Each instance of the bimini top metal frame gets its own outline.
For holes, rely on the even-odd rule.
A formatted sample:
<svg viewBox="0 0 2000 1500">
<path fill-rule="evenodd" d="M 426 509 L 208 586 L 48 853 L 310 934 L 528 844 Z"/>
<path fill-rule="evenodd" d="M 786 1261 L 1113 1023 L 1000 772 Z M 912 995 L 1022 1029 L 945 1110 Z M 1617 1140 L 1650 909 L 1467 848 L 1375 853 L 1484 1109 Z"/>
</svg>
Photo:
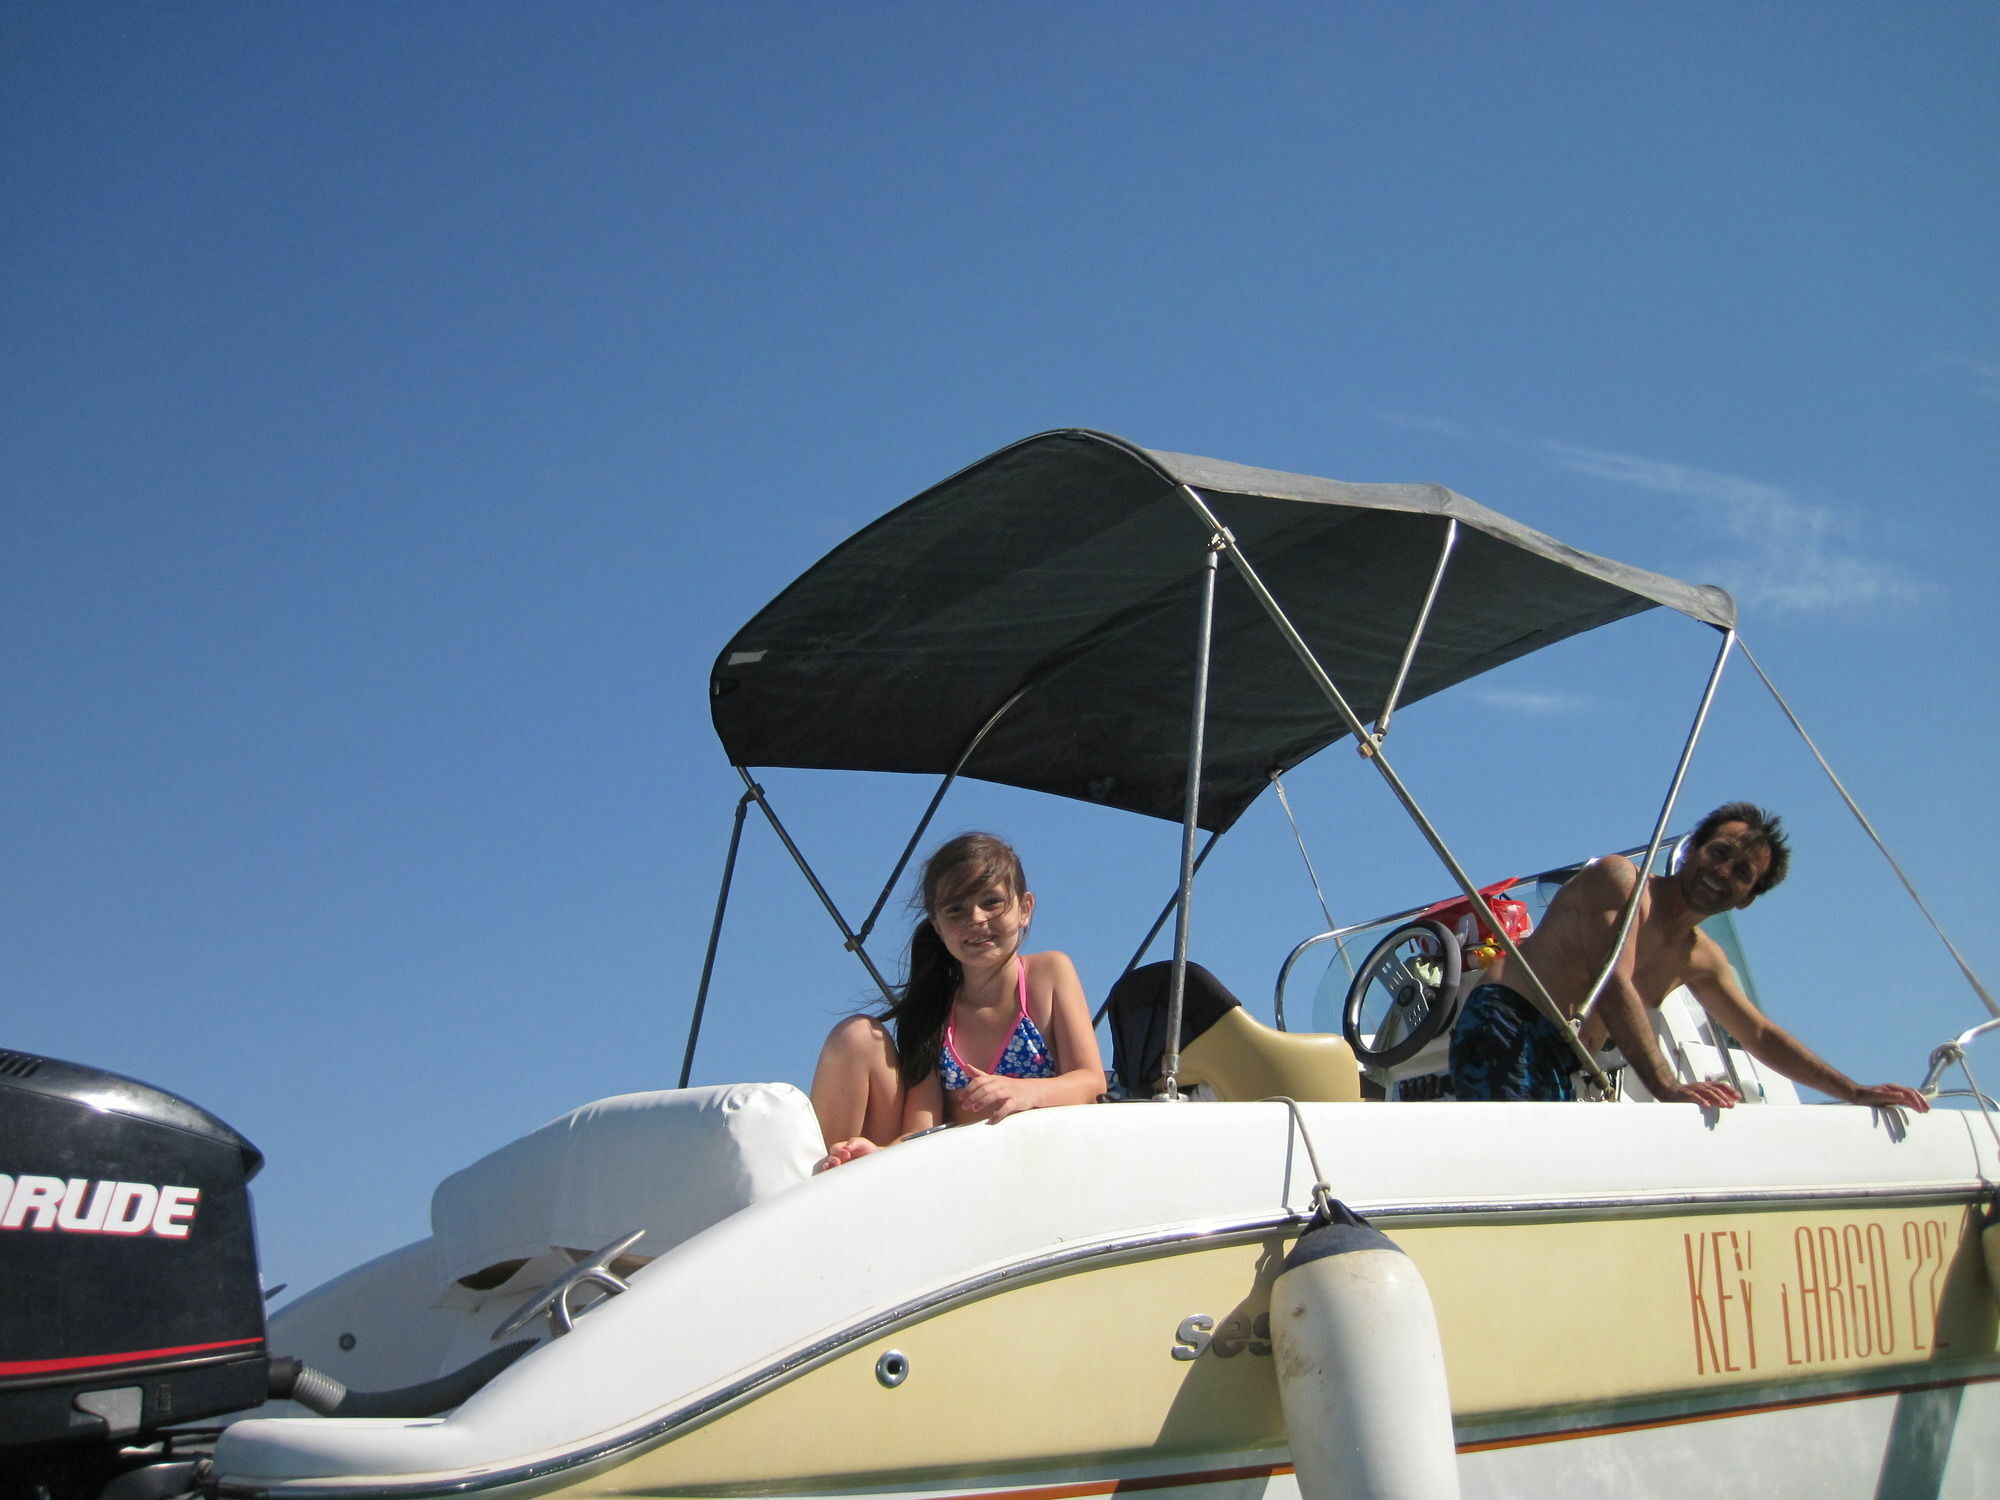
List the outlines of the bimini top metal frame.
<svg viewBox="0 0 2000 1500">
<path fill-rule="evenodd" d="M 714 726 L 744 782 L 681 1079 L 688 1079 L 745 813 L 758 805 L 885 996 L 894 992 L 866 951 L 867 939 L 951 783 L 961 774 L 1178 821 L 1183 831 L 1168 1039 L 1176 1040 L 1198 833 L 1220 836 L 1282 771 L 1351 734 L 1476 907 L 1478 891 L 1396 773 L 1382 745 L 1395 709 L 1581 632 L 1663 605 L 1720 632 L 1723 639 L 1658 818 L 1646 865 L 1657 850 L 1736 634 L 1730 596 L 1578 551 L 1437 485 L 1344 483 L 1141 448 L 1101 433 L 1070 429 L 1024 439 L 947 479 L 845 540 L 755 616 L 718 655 L 710 684 Z M 850 926 L 781 823 L 749 769 L 764 766 L 929 773 L 944 778 L 866 920 Z M 1502 933 L 1539 1007 L 1561 1013 Z M 1168 1053 L 1165 1091 L 1172 1097 L 1178 1057 Z M 1217 587 L 1225 557 L 1236 582 Z M 1603 1079 L 1579 1042 L 1583 1070 Z M 1636 918 L 1636 889 L 1620 933 Z"/>
</svg>

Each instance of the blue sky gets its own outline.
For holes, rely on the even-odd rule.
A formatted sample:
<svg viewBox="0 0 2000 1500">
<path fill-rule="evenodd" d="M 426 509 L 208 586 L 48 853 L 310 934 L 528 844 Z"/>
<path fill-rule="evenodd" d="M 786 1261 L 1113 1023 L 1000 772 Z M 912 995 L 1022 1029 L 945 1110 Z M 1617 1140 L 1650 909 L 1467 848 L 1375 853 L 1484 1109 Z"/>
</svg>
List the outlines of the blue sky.
<svg viewBox="0 0 2000 1500">
<path fill-rule="evenodd" d="M 1992 916 L 1996 439 L 2000 439 L 1998 12 L 1974 5 L 624 4 L 22 4 L 0 12 L 0 383 L 0 672 L 0 1042 L 136 1074 L 215 1109 L 268 1153 L 257 1201 L 267 1277 L 302 1287 L 425 1232 L 430 1185 L 499 1143 L 588 1098 L 674 1081 L 737 786 L 708 729 L 704 684 L 714 652 L 765 600 L 847 532 L 961 465 L 1034 430 L 1095 426 L 1151 446 L 1354 480 L 1436 480 L 1584 548 L 1737 591 L 1755 650 L 1977 963 Z M 1645 836 L 1714 646 L 1701 628 L 1646 616 L 1399 715 L 1391 752 L 1479 879 L 1531 871 Z M 1744 921 L 1765 1003 L 1850 1073 L 1914 1081 L 1930 1047 L 1983 1014 L 1741 663 L 1727 679 L 1686 807 L 1747 795 L 1785 810 L 1797 832 L 1797 873 Z M 768 834 L 751 829 L 696 1080 L 807 1077 L 820 1035 L 867 990 Z M 1101 996 L 1170 885 L 1175 828 L 972 785 L 948 802 L 939 831 L 992 824 L 1019 843 L 1040 897 L 1037 936 L 1070 952 Z M 1318 915 L 1276 805 L 1258 804 L 1208 867 L 1194 948 L 1264 1015 L 1282 956 Z M 1448 884 L 1349 750 L 1291 779 L 1309 845 L 1344 921 L 1423 902 Z M 765 782 L 848 906 L 864 910 L 929 791 L 917 782 L 773 772 Z"/>
</svg>

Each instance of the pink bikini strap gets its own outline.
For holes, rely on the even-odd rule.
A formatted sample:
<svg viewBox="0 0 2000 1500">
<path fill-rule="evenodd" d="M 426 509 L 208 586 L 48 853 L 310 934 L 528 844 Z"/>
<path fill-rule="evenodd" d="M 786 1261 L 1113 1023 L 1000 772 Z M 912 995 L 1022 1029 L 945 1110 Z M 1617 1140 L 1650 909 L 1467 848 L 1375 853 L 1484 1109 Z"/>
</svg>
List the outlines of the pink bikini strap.
<svg viewBox="0 0 2000 1500">
<path fill-rule="evenodd" d="M 1004 1058 L 1018 1030 L 1020 1019 L 1029 1019 L 1026 965 L 1025 956 L 1017 955 L 1018 974 L 1017 993 L 1018 1012 L 1016 1026 L 1008 1031 L 986 1072 L 993 1072 Z M 954 1021 L 948 1018 L 944 1036 L 944 1044 L 958 1060 L 961 1067 L 965 1066 L 962 1054 L 956 1045 Z M 956 995 L 954 996 L 953 1013 L 955 1014 Z"/>
<path fill-rule="evenodd" d="M 1016 957 L 1018 974 L 1017 993 L 1017 1020 L 1014 1028 L 1010 1028 L 1000 1045 L 987 1069 L 989 1073 L 996 1071 L 1005 1058 L 1007 1052 L 1019 1030 L 1022 1021 L 1028 1019 L 1026 957 L 1017 953 Z"/>
</svg>

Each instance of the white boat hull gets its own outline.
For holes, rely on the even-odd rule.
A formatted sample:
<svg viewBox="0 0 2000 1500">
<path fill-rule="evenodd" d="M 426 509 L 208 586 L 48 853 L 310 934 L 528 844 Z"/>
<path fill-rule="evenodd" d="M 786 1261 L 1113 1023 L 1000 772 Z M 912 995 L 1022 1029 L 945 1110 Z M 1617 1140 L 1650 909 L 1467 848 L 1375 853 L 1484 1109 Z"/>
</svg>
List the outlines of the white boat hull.
<svg viewBox="0 0 2000 1500">
<path fill-rule="evenodd" d="M 1007 1495 L 1046 1500 L 1146 1487 L 1243 1499 L 1296 1492 L 1268 1338 L 1270 1287 L 1308 1209 L 1311 1177 L 1288 1111 L 1279 1104 L 1132 1105 L 1039 1112 L 920 1140 L 764 1197 L 664 1253 L 572 1333 L 536 1350 L 445 1419 L 407 1422 L 256 1418 L 232 1426 L 215 1453 L 226 1492 L 247 1495 Z M 1741 1108 L 1716 1119 L 1684 1106 L 1305 1105 L 1304 1116 L 1337 1195 L 1389 1233 L 1423 1272 L 1441 1327 L 1463 1495 L 1642 1494 L 1876 1494 L 1886 1472 L 1923 1494 L 2000 1493 L 2000 1351 L 1976 1208 L 2000 1169 L 1974 1118 L 1943 1111 L 1910 1122 L 1848 1107 Z M 341 1378 L 385 1348 L 449 1367 L 523 1301 L 526 1290 L 455 1308 L 423 1277 L 416 1249 L 332 1285 L 274 1319 L 273 1344 Z M 377 1368 L 368 1384 L 438 1371 Z M 892 1352 L 907 1376 L 886 1384 L 879 1369 Z"/>
</svg>

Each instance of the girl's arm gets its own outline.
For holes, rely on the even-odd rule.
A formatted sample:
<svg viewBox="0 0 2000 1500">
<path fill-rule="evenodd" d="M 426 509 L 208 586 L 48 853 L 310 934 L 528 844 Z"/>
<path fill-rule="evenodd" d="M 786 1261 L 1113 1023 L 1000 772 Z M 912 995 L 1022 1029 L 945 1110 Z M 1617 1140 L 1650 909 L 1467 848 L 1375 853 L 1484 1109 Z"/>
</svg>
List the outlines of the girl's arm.
<svg viewBox="0 0 2000 1500">
<path fill-rule="evenodd" d="M 1073 964 L 1066 954 L 1053 951 L 1037 956 L 1038 963 L 1053 968 L 1055 981 L 1051 1005 L 1052 1039 L 1061 1073 L 1045 1083 L 1061 1095 L 1046 1102 L 1053 1104 L 1091 1104 L 1106 1091 L 1106 1082 L 1097 1037 L 1091 1022 L 1090 1007 Z"/>
<path fill-rule="evenodd" d="M 946 1122 L 944 1097 L 940 1076 L 934 1066 L 930 1073 L 919 1083 L 909 1088 L 904 1097 L 900 1139 Z"/>
</svg>

